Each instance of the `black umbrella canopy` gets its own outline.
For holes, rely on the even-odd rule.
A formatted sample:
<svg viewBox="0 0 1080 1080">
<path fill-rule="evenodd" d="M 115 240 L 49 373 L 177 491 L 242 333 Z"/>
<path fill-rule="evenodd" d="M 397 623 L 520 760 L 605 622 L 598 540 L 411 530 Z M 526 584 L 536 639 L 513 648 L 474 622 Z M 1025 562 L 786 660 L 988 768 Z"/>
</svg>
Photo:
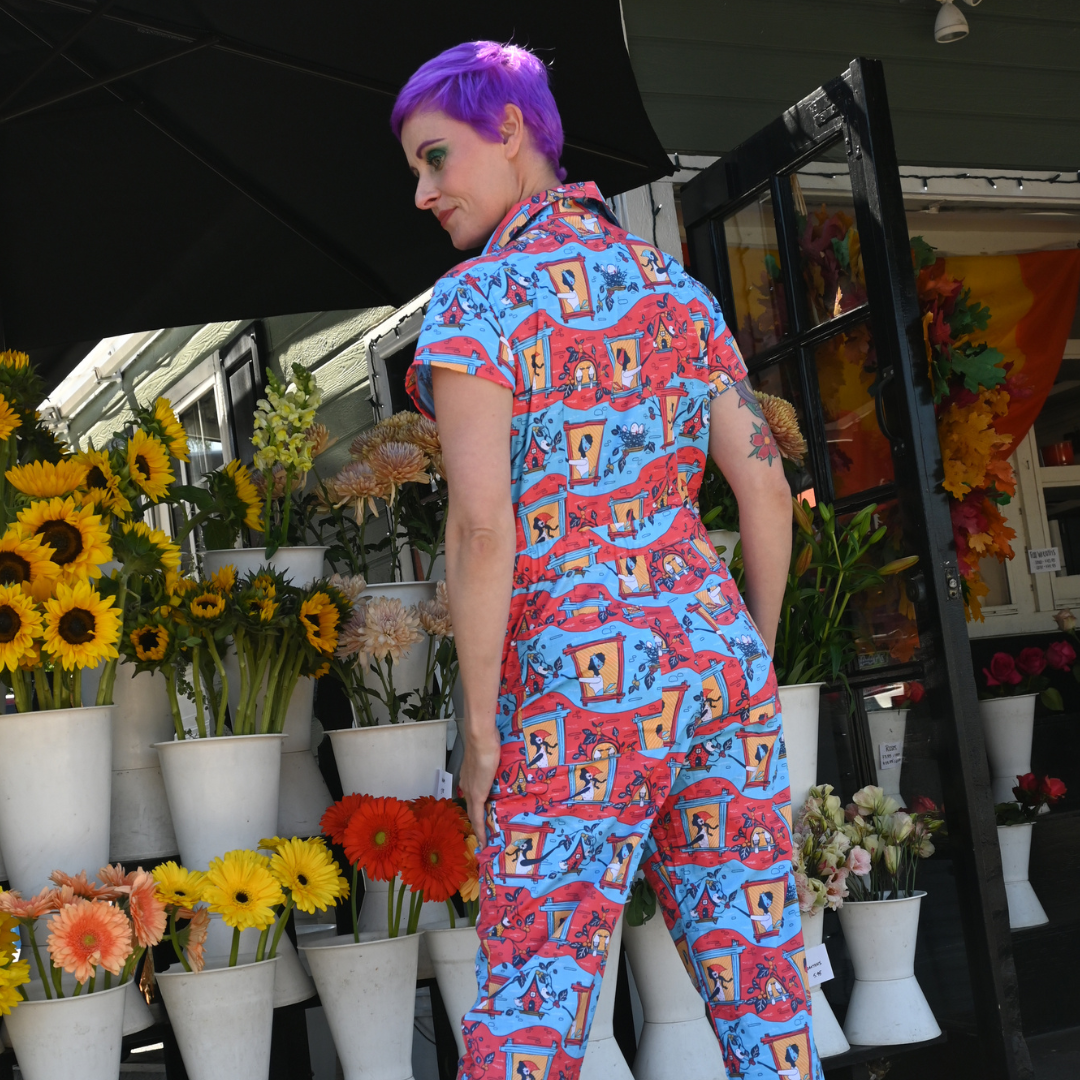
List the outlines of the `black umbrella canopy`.
<svg viewBox="0 0 1080 1080">
<path fill-rule="evenodd" d="M 478 0 L 467 5 L 362 3 L 354 0 L 125 0 L 0 0 L 0 324 L 7 347 L 37 351 L 54 383 L 84 342 L 121 332 L 246 317 L 402 303 L 462 258 L 433 218 L 413 207 L 413 179 L 387 124 L 395 93 L 420 63 L 460 41 L 484 38 L 527 45 L 549 63 L 567 140 L 563 161 L 571 180 L 593 179 L 610 195 L 668 174 L 672 167 L 646 117 L 625 48 L 618 0 L 593 0 L 586 14 Z"/>
</svg>

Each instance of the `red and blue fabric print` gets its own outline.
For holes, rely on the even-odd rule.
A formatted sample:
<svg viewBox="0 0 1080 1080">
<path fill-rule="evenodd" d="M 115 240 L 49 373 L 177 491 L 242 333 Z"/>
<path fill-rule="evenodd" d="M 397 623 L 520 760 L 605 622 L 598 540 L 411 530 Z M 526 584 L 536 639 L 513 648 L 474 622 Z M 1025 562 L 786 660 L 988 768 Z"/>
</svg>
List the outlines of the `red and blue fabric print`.
<svg viewBox="0 0 1080 1080">
<path fill-rule="evenodd" d="M 747 373 L 714 298 L 663 251 L 621 229 L 594 185 L 585 183 L 537 195 L 513 210 L 478 257 L 460 265 L 436 284 L 407 384 L 420 410 L 432 417 L 431 368 L 440 365 L 493 381 L 513 391 L 512 494 L 518 529 L 511 610 L 503 654 L 499 725 L 504 749 L 488 809 L 489 844 L 482 850 L 477 1003 L 466 1016 L 461 1080 L 577 1080 L 611 939 L 639 865 L 652 885 L 687 971 L 706 1002 L 732 1080 L 821 1080 L 813 1039 L 797 899 L 791 867 L 791 818 L 784 740 L 772 662 L 737 590 L 701 523 L 695 502 L 706 458 L 712 398 L 742 381 Z"/>
</svg>

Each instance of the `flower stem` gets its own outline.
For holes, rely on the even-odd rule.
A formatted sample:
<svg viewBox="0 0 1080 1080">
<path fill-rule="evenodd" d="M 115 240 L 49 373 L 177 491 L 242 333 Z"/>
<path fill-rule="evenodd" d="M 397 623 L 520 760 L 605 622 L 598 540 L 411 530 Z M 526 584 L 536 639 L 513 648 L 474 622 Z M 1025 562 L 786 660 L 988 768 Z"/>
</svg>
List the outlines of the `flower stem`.
<svg viewBox="0 0 1080 1080">
<path fill-rule="evenodd" d="M 279 943 L 283 932 L 286 926 L 294 905 L 293 897 L 290 893 L 284 909 L 281 915 L 274 933 L 268 958 L 272 959 L 276 957 L 277 949 Z"/>
<path fill-rule="evenodd" d="M 178 739 L 183 740 L 185 736 L 179 705 L 176 687 L 176 667 L 170 664 L 161 669 L 165 672 L 169 699 L 169 704 L 174 726 Z"/>
<path fill-rule="evenodd" d="M 235 967 L 237 964 L 241 932 L 237 926 L 233 931 L 229 962 L 229 967 Z"/>
<path fill-rule="evenodd" d="M 227 674 L 213 639 L 213 635 L 211 632 L 207 637 L 207 645 L 217 671 L 222 681 L 222 688 L 216 721 L 216 733 L 218 737 L 223 736 L 226 710 L 228 703 L 228 693 L 229 687 Z"/>
<path fill-rule="evenodd" d="M 169 938 L 175 953 L 183 966 L 185 971 L 190 972 L 192 970 L 179 944 L 177 935 L 175 909 L 171 909 L 169 913 Z"/>
<path fill-rule="evenodd" d="M 261 962 L 264 958 L 269 935 L 270 928 L 266 927 L 261 933 L 256 954 L 256 961 Z"/>
<path fill-rule="evenodd" d="M 456 912 L 453 904 L 450 899 L 447 899 L 446 904 L 450 920 L 450 926 L 452 929 L 456 928 Z"/>
<path fill-rule="evenodd" d="M 395 913 L 393 937 L 398 937 L 400 930 L 400 925 L 404 899 L 407 890 L 403 881 L 399 887 Z"/>
<path fill-rule="evenodd" d="M 416 933 L 423 904 L 423 894 L 422 890 L 416 890 L 411 892 L 410 897 L 410 907 L 406 933 L 410 935 Z"/>
<path fill-rule="evenodd" d="M 352 869 L 352 878 L 350 896 L 351 923 L 354 942 L 359 942 L 357 899 L 356 899 L 358 879 L 358 863 L 354 863 Z"/>
<path fill-rule="evenodd" d="M 200 738 L 207 738 L 202 693 L 199 674 L 201 663 L 201 646 L 194 646 L 192 653 L 192 682 L 196 711 L 196 722 Z"/>
<path fill-rule="evenodd" d="M 53 996 L 50 988 L 46 971 L 35 936 L 33 919 L 23 924 L 26 928 L 28 937 L 47 999 L 51 1001 Z"/>
</svg>

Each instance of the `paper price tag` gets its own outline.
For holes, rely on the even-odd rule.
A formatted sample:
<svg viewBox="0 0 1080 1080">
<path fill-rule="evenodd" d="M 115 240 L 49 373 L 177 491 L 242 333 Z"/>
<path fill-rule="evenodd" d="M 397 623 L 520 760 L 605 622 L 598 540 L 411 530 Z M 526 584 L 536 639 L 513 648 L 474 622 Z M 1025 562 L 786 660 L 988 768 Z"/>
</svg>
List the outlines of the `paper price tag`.
<svg viewBox="0 0 1080 1080">
<path fill-rule="evenodd" d="M 448 798 L 452 798 L 453 794 L 452 788 L 453 782 L 452 774 L 441 769 L 435 769 L 434 797 L 438 799 Z"/>
<path fill-rule="evenodd" d="M 900 767 L 903 762 L 903 744 L 896 742 L 885 742 L 879 744 L 879 768 L 884 770 Z"/>
<path fill-rule="evenodd" d="M 815 987 L 833 979 L 834 975 L 825 944 L 821 944 L 805 950 L 805 961 L 809 987 Z"/>
<path fill-rule="evenodd" d="M 1041 549 L 1028 549 L 1029 572 L 1032 573 L 1061 571 L 1060 550 L 1056 547 Z"/>
</svg>

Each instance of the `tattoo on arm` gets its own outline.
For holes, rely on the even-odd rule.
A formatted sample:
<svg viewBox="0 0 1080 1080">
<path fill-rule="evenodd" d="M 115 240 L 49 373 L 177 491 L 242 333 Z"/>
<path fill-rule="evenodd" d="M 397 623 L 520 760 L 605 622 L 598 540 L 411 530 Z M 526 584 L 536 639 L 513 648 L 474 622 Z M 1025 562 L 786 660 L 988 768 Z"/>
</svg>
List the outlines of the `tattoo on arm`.
<svg viewBox="0 0 1080 1080">
<path fill-rule="evenodd" d="M 753 389 L 748 380 L 745 378 L 738 381 L 735 386 L 740 401 L 739 402 L 740 407 L 744 406 L 750 409 L 751 413 L 759 419 L 764 420 L 764 416 L 761 406 L 756 397 Z"/>
<path fill-rule="evenodd" d="M 775 439 L 767 422 L 763 420 L 761 424 L 753 424 L 753 433 L 750 438 L 751 451 L 748 457 L 763 461 L 771 467 L 773 461 L 781 456 Z"/>
</svg>

